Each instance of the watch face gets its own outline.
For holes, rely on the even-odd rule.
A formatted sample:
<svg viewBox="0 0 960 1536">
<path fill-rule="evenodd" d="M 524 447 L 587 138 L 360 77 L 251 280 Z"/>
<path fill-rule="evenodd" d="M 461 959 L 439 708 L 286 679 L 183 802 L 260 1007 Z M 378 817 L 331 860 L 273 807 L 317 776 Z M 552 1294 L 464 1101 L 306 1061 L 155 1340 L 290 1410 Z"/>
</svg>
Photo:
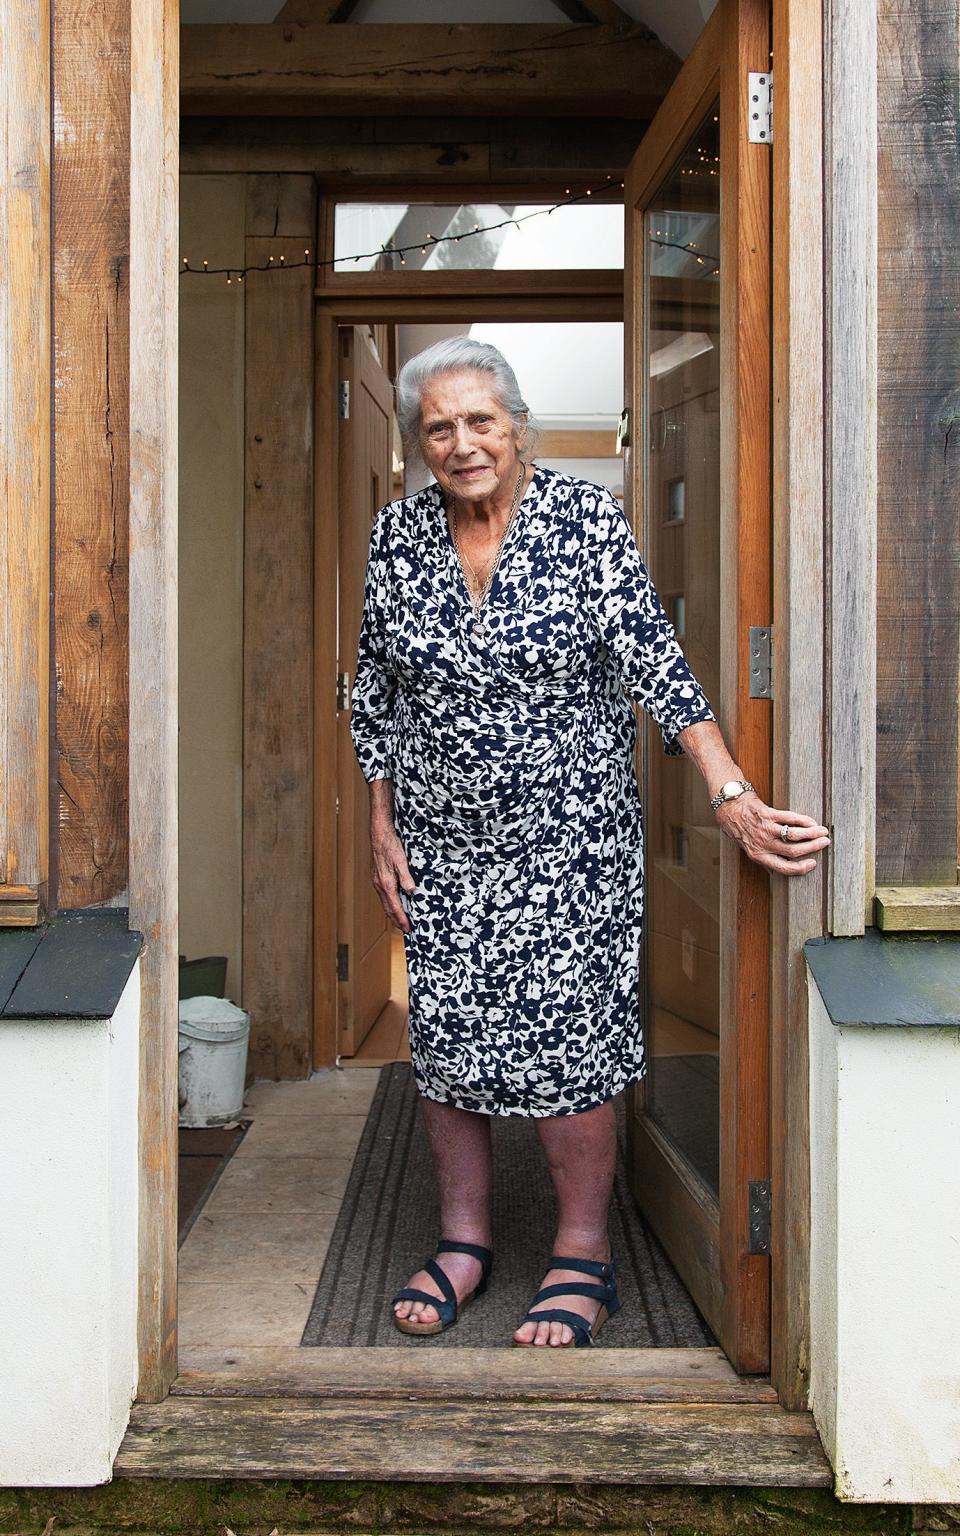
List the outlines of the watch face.
<svg viewBox="0 0 960 1536">
<path fill-rule="evenodd" d="M 728 781 L 722 787 L 722 792 L 726 798 L 732 798 L 742 793 L 742 786 L 740 781 Z"/>
</svg>

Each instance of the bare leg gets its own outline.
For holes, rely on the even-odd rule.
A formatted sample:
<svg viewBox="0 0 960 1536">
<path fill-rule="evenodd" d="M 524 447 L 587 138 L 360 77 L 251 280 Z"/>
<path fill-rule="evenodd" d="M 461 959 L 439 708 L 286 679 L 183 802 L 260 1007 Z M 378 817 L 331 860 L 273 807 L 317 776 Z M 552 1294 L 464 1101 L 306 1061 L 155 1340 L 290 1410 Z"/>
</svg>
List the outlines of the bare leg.
<svg viewBox="0 0 960 1536">
<path fill-rule="evenodd" d="M 490 1197 L 492 1178 L 492 1158 L 489 1116 L 421 1098 L 420 1103 L 426 1127 L 439 1191 L 441 1237 L 490 1247 Z M 452 1282 L 459 1301 L 475 1289 L 483 1271 L 479 1260 L 463 1254 L 442 1254 L 436 1260 Z M 393 1311 L 400 1319 L 411 1318 L 427 1323 L 438 1321 L 439 1313 L 425 1302 L 407 1301 L 397 1303 Z M 428 1274 L 421 1270 L 411 1278 L 409 1285 L 439 1296 L 439 1288 Z"/>
<path fill-rule="evenodd" d="M 553 1253 L 605 1262 L 609 1261 L 608 1214 L 616 1159 L 616 1119 L 612 1101 L 579 1114 L 539 1119 L 535 1122 L 546 1157 L 559 1204 L 558 1228 Z M 573 1340 L 573 1332 L 566 1323 L 552 1322 L 523 1324 L 513 1335 L 518 1342 L 560 1346 Z M 542 1308 L 559 1307 L 581 1314 L 592 1324 L 601 1303 L 589 1298 L 559 1295 L 542 1303 Z M 543 1285 L 567 1282 L 590 1283 L 590 1276 L 562 1269 L 549 1271 Z"/>
</svg>

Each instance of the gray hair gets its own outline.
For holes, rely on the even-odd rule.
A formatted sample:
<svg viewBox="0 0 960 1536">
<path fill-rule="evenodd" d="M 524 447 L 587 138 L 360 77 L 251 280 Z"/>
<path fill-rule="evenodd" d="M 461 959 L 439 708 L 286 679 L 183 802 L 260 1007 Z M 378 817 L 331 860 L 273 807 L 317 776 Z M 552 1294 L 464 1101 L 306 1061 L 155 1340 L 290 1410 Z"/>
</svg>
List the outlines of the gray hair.
<svg viewBox="0 0 960 1536">
<path fill-rule="evenodd" d="M 514 371 L 498 348 L 465 335 L 441 339 L 409 359 L 399 371 L 395 387 L 398 424 L 406 456 L 418 457 L 422 392 L 427 381 L 437 375 L 467 371 L 479 372 L 490 376 L 497 401 L 510 416 L 518 432 L 526 427 L 523 458 L 529 461 L 534 458 L 540 432 L 520 391 Z"/>
</svg>

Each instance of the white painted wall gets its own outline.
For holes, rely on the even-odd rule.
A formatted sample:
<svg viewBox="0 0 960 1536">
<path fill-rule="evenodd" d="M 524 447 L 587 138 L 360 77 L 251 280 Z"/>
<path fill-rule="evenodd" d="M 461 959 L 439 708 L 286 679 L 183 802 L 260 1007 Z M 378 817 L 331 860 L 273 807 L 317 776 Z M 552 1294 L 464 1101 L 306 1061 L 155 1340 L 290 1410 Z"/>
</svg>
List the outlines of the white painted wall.
<svg viewBox="0 0 960 1536">
<path fill-rule="evenodd" d="M 811 1111 L 811 1408 L 835 1471 L 837 1496 L 850 1501 L 956 1502 L 960 1497 L 960 1091 L 960 1032 L 955 1028 L 903 1026 L 836 1026 L 828 1015 L 815 982 L 808 971 Z"/>
<path fill-rule="evenodd" d="M 138 1229 L 137 1134 L 140 996 L 138 959 L 111 1020 L 2 1020 L 0 1027 L 0 1283 L 2 1325 L 0 1335 L 0 1481 L 2 1485 L 78 1486 L 107 1481 L 127 1421 L 137 1382 L 136 1318 Z"/>
</svg>

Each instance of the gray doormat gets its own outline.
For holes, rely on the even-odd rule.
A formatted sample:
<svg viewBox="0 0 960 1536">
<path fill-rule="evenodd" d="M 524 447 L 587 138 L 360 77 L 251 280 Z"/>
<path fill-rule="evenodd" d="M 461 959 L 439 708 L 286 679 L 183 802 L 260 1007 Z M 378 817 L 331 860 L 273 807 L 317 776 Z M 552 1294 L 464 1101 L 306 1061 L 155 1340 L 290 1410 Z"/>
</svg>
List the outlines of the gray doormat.
<svg viewBox="0 0 960 1536">
<path fill-rule="evenodd" d="M 409 1063 L 384 1067 L 367 1119 L 301 1342 L 303 1346 L 506 1347 L 543 1278 L 553 1239 L 556 1206 L 549 1175 L 533 1124 L 522 1119 L 494 1117 L 494 1271 L 488 1294 L 469 1306 L 455 1327 L 422 1340 L 401 1333 L 393 1326 L 388 1299 L 405 1284 L 433 1250 L 438 1234 L 438 1211 L 430 1153 Z M 638 1213 L 628 1188 L 621 1154 L 611 1208 L 610 1231 L 623 1306 L 599 1334 L 598 1347 L 704 1347 L 717 1343 L 650 1228 Z"/>
</svg>

